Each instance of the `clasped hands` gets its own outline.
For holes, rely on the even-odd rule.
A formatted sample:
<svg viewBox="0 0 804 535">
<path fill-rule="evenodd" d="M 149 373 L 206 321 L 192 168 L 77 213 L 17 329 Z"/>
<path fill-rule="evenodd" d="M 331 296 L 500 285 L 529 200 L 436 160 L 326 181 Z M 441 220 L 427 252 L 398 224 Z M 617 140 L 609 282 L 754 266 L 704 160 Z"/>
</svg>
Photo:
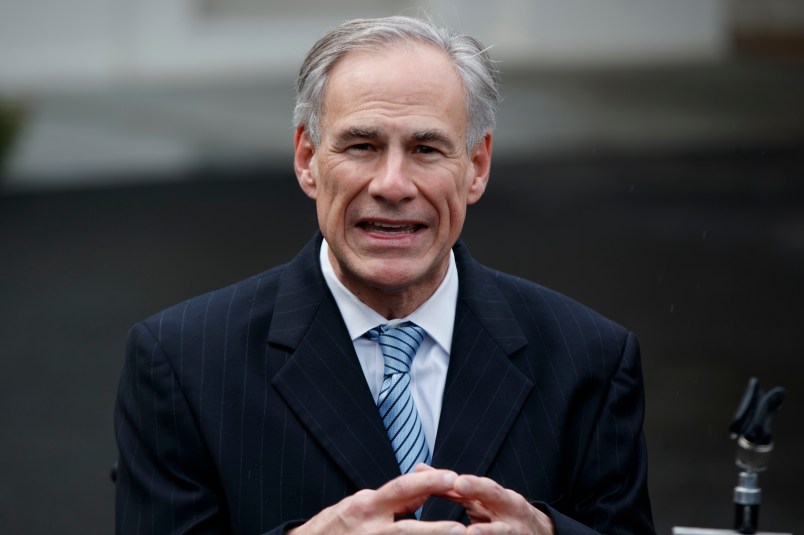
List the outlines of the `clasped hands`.
<svg viewBox="0 0 804 535">
<path fill-rule="evenodd" d="M 525 534 L 554 535 L 554 530 L 549 517 L 531 505 L 518 493 L 504 488 L 491 479 L 469 475 L 460 475 L 448 470 L 436 469 L 421 463 L 410 473 L 397 477 L 376 490 L 362 490 L 325 509 L 304 524 L 290 531 L 294 535 L 377 533 L 421 534 L 426 533 L 457 535 Z M 452 521 L 434 521 L 401 520 L 394 523 L 395 516 L 416 512 L 430 496 L 439 496 L 461 504 L 466 510 L 472 524 L 468 526 Z"/>
</svg>

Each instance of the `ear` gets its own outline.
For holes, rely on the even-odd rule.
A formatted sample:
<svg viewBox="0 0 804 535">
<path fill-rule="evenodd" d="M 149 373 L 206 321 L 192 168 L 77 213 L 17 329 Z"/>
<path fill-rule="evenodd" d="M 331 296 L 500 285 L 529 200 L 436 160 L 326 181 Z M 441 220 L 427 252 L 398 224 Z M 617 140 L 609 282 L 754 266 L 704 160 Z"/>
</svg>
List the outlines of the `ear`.
<svg viewBox="0 0 804 535">
<path fill-rule="evenodd" d="M 316 182 L 313 170 L 313 162 L 315 154 L 315 149 L 304 126 L 305 125 L 301 125 L 296 128 L 294 139 L 294 168 L 300 187 L 309 198 L 315 199 L 317 193 Z"/>
<path fill-rule="evenodd" d="M 474 204 L 480 199 L 485 191 L 488 182 L 490 171 L 492 147 L 492 136 L 491 132 L 487 132 L 483 139 L 475 145 L 470 156 L 472 165 L 469 171 L 472 175 L 468 190 L 467 200 L 467 204 Z"/>
</svg>

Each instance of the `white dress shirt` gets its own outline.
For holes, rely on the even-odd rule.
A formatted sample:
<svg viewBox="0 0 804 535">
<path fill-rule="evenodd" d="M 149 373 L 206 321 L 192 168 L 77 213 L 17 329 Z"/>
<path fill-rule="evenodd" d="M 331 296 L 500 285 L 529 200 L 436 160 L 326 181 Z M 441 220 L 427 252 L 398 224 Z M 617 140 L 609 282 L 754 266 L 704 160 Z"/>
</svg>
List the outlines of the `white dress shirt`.
<svg viewBox="0 0 804 535">
<path fill-rule="evenodd" d="M 367 331 L 382 324 L 393 325 L 408 321 L 418 324 L 427 333 L 413 361 L 411 368 L 411 393 L 417 408 L 431 455 L 434 450 L 451 347 L 458 291 L 458 276 L 454 256 L 451 250 L 447 274 L 433 295 L 417 309 L 405 318 L 390 320 L 383 317 L 360 300 L 339 281 L 328 256 L 328 244 L 324 239 L 320 252 L 320 262 L 324 278 L 343 317 L 371 393 L 376 403 L 384 376 L 384 359 L 378 343 L 363 336 Z"/>
</svg>

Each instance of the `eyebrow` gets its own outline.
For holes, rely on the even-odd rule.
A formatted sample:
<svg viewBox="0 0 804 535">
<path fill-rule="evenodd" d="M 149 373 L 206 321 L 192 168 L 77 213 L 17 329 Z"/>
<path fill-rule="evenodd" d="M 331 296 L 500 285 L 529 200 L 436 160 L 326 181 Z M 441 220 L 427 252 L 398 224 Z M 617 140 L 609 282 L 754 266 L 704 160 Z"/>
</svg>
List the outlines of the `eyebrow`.
<svg viewBox="0 0 804 535">
<path fill-rule="evenodd" d="M 348 128 L 338 133 L 334 140 L 337 145 L 346 145 L 356 139 L 377 139 L 381 137 L 381 133 L 379 129 L 368 127 L 361 127 L 357 126 Z M 412 137 L 413 141 L 440 144 L 446 152 L 456 152 L 456 146 L 450 138 L 440 130 L 434 129 L 418 131 L 413 133 Z"/>
<path fill-rule="evenodd" d="M 450 138 L 439 130 L 424 130 L 426 131 L 415 132 L 413 135 L 413 139 L 417 141 L 427 142 L 439 144 L 443 146 L 447 152 L 451 152 L 455 151 L 455 146 Z"/>
<path fill-rule="evenodd" d="M 335 139 L 336 145 L 343 145 L 355 139 L 375 139 L 380 136 L 380 132 L 376 129 L 357 127 L 352 127 L 338 133 Z"/>
</svg>

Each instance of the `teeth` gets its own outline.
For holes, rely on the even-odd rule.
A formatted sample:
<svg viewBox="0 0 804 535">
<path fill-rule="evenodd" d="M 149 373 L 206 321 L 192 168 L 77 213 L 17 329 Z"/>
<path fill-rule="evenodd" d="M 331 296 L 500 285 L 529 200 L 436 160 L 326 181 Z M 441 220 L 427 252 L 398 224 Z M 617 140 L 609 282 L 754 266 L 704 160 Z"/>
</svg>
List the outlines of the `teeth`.
<svg viewBox="0 0 804 535">
<path fill-rule="evenodd" d="M 377 222 L 368 222 L 365 224 L 365 228 L 388 233 L 413 233 L 418 229 L 418 225 L 412 224 L 392 224 Z"/>
</svg>

